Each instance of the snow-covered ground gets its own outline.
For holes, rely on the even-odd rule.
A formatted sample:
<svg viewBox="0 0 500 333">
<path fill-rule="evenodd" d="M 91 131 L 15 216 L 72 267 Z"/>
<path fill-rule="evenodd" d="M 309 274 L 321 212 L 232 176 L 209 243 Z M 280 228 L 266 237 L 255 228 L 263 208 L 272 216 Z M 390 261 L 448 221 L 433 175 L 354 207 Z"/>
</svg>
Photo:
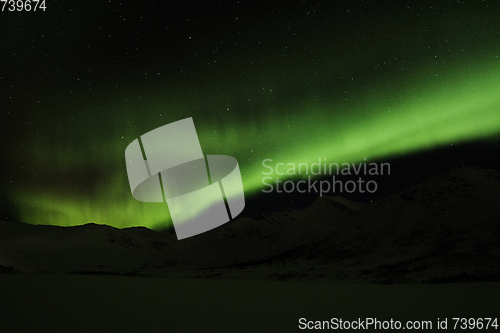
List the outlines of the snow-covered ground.
<svg viewBox="0 0 500 333">
<path fill-rule="evenodd" d="M 404 324 L 408 321 L 432 321 L 433 329 L 424 332 L 438 331 L 436 327 L 437 319 L 448 318 L 448 326 L 453 324 L 452 318 L 497 318 L 500 312 L 500 283 L 473 283 L 429 285 L 386 285 L 284 281 L 258 281 L 242 279 L 177 279 L 154 277 L 108 276 L 96 276 L 57 274 L 19 274 L 15 275 L 0 275 L 0 323 L 2 332 L 225 332 L 299 332 L 299 319 L 329 321 L 334 318 L 352 321 L 361 318 L 375 318 L 379 320 L 399 320 Z"/>
</svg>

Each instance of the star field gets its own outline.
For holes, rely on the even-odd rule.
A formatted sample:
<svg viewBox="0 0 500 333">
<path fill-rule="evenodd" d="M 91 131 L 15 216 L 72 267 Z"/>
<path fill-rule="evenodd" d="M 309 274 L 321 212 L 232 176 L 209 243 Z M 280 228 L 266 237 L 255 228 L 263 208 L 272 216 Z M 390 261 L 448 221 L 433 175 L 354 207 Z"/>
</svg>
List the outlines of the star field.
<svg viewBox="0 0 500 333">
<path fill-rule="evenodd" d="M 67 3 L 48 0 L 46 12 L 0 12 L 0 30 L 3 37 L 0 52 L 0 91 L 2 155 L 0 202 L 1 218 L 37 224 L 76 225 L 92 222 L 120 227 L 137 226 L 160 228 L 170 223 L 166 205 L 137 202 L 131 197 L 124 162 L 124 149 L 135 138 L 155 128 L 183 118 L 193 117 L 204 154 L 226 154 L 238 158 L 247 197 L 258 196 L 262 187 L 262 160 L 267 158 L 288 163 L 312 163 L 320 157 L 337 163 L 390 159 L 467 143 L 497 146 L 500 132 L 500 27 L 498 21 L 499 4 L 494 1 L 436 1 L 431 4 L 414 1 L 284 1 L 264 2 L 242 1 L 181 1 L 165 3 L 157 1 L 144 3 L 121 1 Z M 484 159 L 499 160 L 498 147 Z"/>
</svg>

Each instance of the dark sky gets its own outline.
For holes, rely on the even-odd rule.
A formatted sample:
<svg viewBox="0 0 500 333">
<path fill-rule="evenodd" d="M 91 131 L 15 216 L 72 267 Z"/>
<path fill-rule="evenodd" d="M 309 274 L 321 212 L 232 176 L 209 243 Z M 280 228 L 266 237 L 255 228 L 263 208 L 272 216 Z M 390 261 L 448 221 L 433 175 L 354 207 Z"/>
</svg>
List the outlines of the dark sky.
<svg viewBox="0 0 500 333">
<path fill-rule="evenodd" d="M 204 154 L 227 154 L 238 158 L 247 197 L 247 214 L 304 206 L 317 194 L 297 195 L 262 194 L 263 159 L 284 163 L 314 163 L 320 158 L 335 163 L 374 161 L 393 163 L 392 176 L 379 179 L 379 191 L 370 196 L 354 193 L 345 196 L 367 202 L 456 165 L 459 160 L 482 167 L 499 168 L 500 98 L 500 44 L 499 3 L 495 1 L 151 1 L 101 1 L 69 2 L 46 0 L 46 11 L 10 12 L 7 7 L 0 14 L 0 83 L 1 135 L 0 218 L 39 224 L 73 225 L 94 222 L 121 227 L 135 225 L 154 227 L 168 223 L 168 210 L 164 205 L 137 203 L 131 196 L 124 163 L 124 150 L 131 141 L 154 128 L 193 116 Z"/>
</svg>

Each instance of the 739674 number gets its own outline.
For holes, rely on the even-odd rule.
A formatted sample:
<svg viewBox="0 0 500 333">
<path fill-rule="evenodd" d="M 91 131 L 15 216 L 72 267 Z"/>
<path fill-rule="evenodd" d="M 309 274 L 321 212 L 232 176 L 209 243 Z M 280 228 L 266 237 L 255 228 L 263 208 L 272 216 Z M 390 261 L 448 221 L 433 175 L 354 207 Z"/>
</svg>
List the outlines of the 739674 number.
<svg viewBox="0 0 500 333">
<path fill-rule="evenodd" d="M 12 11 L 10 12 L 17 11 L 19 12 L 24 11 L 45 11 L 46 7 L 45 0 L 0 0 L 3 4 L 2 7 L 2 11 Z"/>
</svg>

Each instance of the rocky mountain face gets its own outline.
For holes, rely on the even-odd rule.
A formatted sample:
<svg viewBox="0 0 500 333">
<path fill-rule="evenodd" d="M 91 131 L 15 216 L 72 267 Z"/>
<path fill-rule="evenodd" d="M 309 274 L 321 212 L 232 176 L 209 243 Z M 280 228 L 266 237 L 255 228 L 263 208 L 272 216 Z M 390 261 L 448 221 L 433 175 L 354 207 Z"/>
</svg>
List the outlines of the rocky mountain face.
<svg viewBox="0 0 500 333">
<path fill-rule="evenodd" d="M 320 197 L 307 209 L 269 214 L 252 219 L 241 218 L 198 236 L 178 241 L 173 233 L 157 232 L 144 228 L 117 229 L 112 227 L 92 224 L 76 227 L 36 226 L 11 222 L 0 222 L 0 265 L 3 271 L 103 274 L 127 274 L 168 276 L 289 279 L 302 279 L 388 283 L 483 281 L 500 280 L 500 172 L 462 167 L 447 172 L 408 189 L 367 205 L 350 201 L 340 197 Z"/>
</svg>

